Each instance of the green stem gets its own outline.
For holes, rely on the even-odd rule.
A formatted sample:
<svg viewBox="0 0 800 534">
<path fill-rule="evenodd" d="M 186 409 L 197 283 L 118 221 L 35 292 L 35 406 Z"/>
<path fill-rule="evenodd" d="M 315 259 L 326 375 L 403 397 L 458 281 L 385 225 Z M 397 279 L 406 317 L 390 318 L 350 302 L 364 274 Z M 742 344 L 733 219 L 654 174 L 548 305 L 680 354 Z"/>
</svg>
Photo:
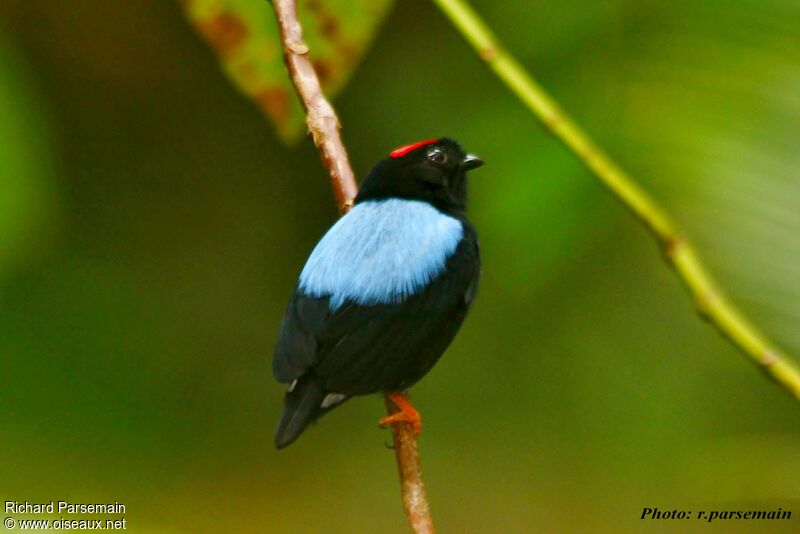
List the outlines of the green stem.
<svg viewBox="0 0 800 534">
<path fill-rule="evenodd" d="M 706 269 L 690 242 L 682 235 L 674 221 L 636 182 L 596 145 L 509 53 L 502 48 L 496 38 L 474 10 L 463 0 L 433 0 L 492 70 L 531 111 L 555 137 L 565 144 L 603 184 L 617 197 L 647 226 L 663 247 L 665 256 L 696 301 L 698 312 L 780 384 L 800 400 L 800 370 L 743 315 L 730 303 Z"/>
</svg>

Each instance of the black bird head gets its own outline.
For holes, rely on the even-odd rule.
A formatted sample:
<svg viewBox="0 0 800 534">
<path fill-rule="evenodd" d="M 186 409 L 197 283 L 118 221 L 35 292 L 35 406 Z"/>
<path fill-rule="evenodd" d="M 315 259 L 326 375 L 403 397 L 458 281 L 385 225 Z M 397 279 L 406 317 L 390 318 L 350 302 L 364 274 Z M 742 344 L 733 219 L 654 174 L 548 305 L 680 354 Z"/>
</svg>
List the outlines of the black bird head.
<svg viewBox="0 0 800 534">
<path fill-rule="evenodd" d="M 464 152 L 456 141 L 445 138 L 435 140 L 428 140 L 400 147 L 375 166 L 363 181 L 355 203 L 370 200 L 392 198 L 401 198 L 426 201 L 445 212 L 464 211 L 466 206 L 466 171 L 482 166 L 483 162 L 480 158 Z"/>
</svg>

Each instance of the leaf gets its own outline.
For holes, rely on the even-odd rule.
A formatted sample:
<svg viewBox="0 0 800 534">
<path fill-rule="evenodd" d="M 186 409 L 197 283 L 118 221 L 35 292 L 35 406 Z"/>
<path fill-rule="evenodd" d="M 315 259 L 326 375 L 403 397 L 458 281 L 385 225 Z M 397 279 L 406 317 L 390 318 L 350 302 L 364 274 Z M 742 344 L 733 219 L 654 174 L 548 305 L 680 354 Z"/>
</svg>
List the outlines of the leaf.
<svg viewBox="0 0 800 534">
<path fill-rule="evenodd" d="M 304 131 L 304 114 L 285 69 L 277 25 L 272 8 L 267 0 L 179 0 L 193 26 L 211 46 L 228 76 L 239 89 L 252 100 L 270 120 L 283 140 L 288 143 L 295 142 Z M 381 22 L 389 11 L 393 0 L 298 0 L 298 15 L 304 28 L 304 36 L 310 48 L 310 55 L 326 94 L 332 98 L 342 89 L 372 41 Z"/>
</svg>

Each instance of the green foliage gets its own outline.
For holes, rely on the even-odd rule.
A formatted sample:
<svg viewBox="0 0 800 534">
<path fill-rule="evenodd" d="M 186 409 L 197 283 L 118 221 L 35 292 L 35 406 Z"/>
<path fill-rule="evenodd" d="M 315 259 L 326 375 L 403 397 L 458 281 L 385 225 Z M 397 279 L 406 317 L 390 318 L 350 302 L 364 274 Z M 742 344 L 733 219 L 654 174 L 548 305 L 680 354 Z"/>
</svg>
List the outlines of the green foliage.
<svg viewBox="0 0 800 534">
<path fill-rule="evenodd" d="M 118 500 L 128 505 L 130 532 L 405 532 L 389 435 L 375 426 L 385 408 L 377 397 L 350 401 L 280 454 L 270 444 L 283 390 L 270 378 L 270 354 L 285 305 L 308 251 L 337 215 L 325 174 L 311 140 L 289 148 L 219 73 L 219 66 L 173 2 L 82 0 L 47 2 L 0 1 L 0 31 L 18 52 L 4 65 L 2 117 L 16 117 L 4 131 L 2 151 L 23 134 L 27 166 L 0 168 L 0 191 L 19 190 L 25 170 L 46 194 L 5 196 L 0 219 L 35 210 L 42 215 L 26 219 L 27 235 L 13 231 L 14 266 L 0 284 L 0 499 Z M 412 393 L 425 421 L 420 444 L 432 504 L 441 532 L 692 532 L 692 524 L 643 524 L 638 518 L 642 506 L 737 509 L 763 504 L 797 511 L 797 482 L 800 478 L 800 417 L 796 404 L 699 319 L 645 231 L 506 91 L 429 1 L 400 1 L 336 104 L 351 158 L 360 177 L 395 145 L 448 134 L 487 161 L 470 182 L 470 216 L 480 232 L 484 270 L 476 304 L 452 348 Z M 800 225 L 796 131 L 800 115 L 800 7 L 795 0 L 564 1 L 476 1 L 474 6 L 560 103 L 682 223 L 737 302 L 792 354 L 800 354 Z M 713 532 L 753 532 L 764 526 L 720 524 Z M 41 238 L 57 219 L 58 239 Z M 795 532 L 796 520 L 770 530 Z"/>
<path fill-rule="evenodd" d="M 274 14 L 267 0 L 180 0 L 192 24 L 211 46 L 234 84 L 266 114 L 284 140 L 295 141 L 304 130 L 305 122 L 302 110 L 286 73 Z M 298 13 L 316 70 L 328 95 L 335 96 L 344 86 L 371 43 L 377 30 L 392 4 L 392 0 L 303 0 L 298 3 Z"/>
<path fill-rule="evenodd" d="M 31 254 L 42 237 L 42 231 L 50 225 L 51 215 L 48 210 L 51 199 L 51 158 L 47 141 L 47 126 L 42 113 L 37 107 L 37 95 L 27 87 L 31 82 L 26 76 L 24 66 L 12 47 L 3 42 L 7 40 L 0 33 L 0 284 L 7 273 Z"/>
</svg>

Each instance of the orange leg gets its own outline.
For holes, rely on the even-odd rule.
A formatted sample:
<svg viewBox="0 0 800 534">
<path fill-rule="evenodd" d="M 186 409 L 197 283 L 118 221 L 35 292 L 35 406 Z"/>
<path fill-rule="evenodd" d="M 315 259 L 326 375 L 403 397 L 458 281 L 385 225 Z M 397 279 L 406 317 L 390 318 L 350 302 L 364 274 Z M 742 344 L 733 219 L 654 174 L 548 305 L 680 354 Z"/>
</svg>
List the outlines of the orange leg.
<svg viewBox="0 0 800 534">
<path fill-rule="evenodd" d="M 379 426 L 384 427 L 390 424 L 397 423 L 407 423 L 412 425 L 415 436 L 419 435 L 421 428 L 421 417 L 419 413 L 411 404 L 404 394 L 400 392 L 393 392 L 386 395 L 400 410 L 389 416 L 383 418 L 379 420 Z"/>
</svg>

